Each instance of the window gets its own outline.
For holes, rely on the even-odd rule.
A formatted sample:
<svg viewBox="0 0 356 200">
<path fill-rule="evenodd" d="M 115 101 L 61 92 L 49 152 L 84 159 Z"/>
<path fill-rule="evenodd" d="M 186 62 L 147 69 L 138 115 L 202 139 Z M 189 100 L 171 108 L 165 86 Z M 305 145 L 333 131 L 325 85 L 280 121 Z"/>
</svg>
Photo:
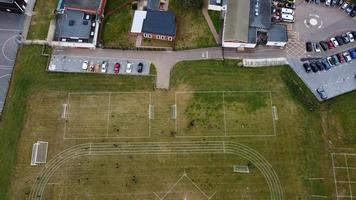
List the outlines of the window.
<svg viewBox="0 0 356 200">
<path fill-rule="evenodd" d="M 168 39 L 170 41 L 174 40 L 173 39 L 173 37 L 169 36 Z"/>
<path fill-rule="evenodd" d="M 156 39 L 161 39 L 161 36 L 160 35 L 156 35 Z"/>
<path fill-rule="evenodd" d="M 161 40 L 165 40 L 166 38 L 166 36 L 161 36 Z"/>
<path fill-rule="evenodd" d="M 142 35 L 146 38 L 152 38 L 152 35 L 150 34 L 145 33 Z"/>
</svg>

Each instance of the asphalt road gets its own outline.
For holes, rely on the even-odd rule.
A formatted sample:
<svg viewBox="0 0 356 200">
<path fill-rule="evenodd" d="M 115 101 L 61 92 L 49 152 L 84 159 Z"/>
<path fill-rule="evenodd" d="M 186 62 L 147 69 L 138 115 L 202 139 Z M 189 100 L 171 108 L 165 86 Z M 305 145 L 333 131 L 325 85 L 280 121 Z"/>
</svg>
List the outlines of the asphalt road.
<svg viewBox="0 0 356 200">
<path fill-rule="evenodd" d="M 0 114 L 3 108 L 8 89 L 13 69 L 13 67 L 16 56 L 18 45 L 17 41 L 19 36 L 19 33 L 22 32 L 22 25 L 24 17 L 20 15 L 0 12 Z"/>
</svg>

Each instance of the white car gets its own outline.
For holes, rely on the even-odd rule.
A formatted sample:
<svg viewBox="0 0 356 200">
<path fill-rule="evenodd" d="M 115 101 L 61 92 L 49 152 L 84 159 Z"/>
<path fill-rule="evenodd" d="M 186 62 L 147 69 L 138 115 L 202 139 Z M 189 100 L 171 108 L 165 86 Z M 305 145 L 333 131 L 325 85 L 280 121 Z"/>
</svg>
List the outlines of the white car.
<svg viewBox="0 0 356 200">
<path fill-rule="evenodd" d="M 350 32 L 348 32 L 346 33 L 350 40 L 350 42 L 354 42 L 355 40 L 352 33 Z"/>
<path fill-rule="evenodd" d="M 335 47 L 339 46 L 339 45 L 335 38 L 333 37 L 334 38 L 330 38 L 330 40 L 333 44 Z"/>
<path fill-rule="evenodd" d="M 352 60 L 351 55 L 350 57 L 349 51 L 348 53 L 347 51 L 343 53 L 344 59 L 345 57 L 346 62 L 351 62 Z"/>
<path fill-rule="evenodd" d="M 331 6 L 331 0 L 326 0 L 325 5 L 327 6 Z"/>
<path fill-rule="evenodd" d="M 101 67 L 101 71 L 102 73 L 106 73 L 107 69 L 108 62 L 107 61 L 103 61 Z"/>
<path fill-rule="evenodd" d="M 88 68 L 88 63 L 89 65 L 88 61 L 83 61 L 82 65 L 82 69 L 85 70 L 89 69 Z"/>
<path fill-rule="evenodd" d="M 128 62 L 126 66 L 126 73 L 131 73 L 132 71 L 132 63 Z"/>
</svg>

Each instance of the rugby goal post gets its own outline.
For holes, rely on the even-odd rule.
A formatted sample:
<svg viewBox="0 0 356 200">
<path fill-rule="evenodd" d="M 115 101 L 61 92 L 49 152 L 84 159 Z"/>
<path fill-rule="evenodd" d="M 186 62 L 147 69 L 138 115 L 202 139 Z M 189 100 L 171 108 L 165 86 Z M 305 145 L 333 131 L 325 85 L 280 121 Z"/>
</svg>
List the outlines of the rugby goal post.
<svg viewBox="0 0 356 200">
<path fill-rule="evenodd" d="M 48 142 L 42 141 L 36 141 L 38 142 L 34 143 L 32 148 L 31 165 L 34 166 L 39 164 L 43 164 L 46 163 L 47 158 Z"/>
</svg>

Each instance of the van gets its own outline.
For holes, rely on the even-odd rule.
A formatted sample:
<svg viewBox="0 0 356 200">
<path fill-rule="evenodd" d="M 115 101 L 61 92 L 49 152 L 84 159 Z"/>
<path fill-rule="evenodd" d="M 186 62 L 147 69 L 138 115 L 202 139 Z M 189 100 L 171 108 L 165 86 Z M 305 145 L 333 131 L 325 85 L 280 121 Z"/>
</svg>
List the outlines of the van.
<svg viewBox="0 0 356 200">
<path fill-rule="evenodd" d="M 281 21 L 288 22 L 294 22 L 294 16 L 292 15 L 286 14 L 282 14 L 281 19 L 283 20 Z"/>
<path fill-rule="evenodd" d="M 285 14 L 294 15 L 294 11 L 292 9 L 286 8 L 282 8 L 282 14 Z"/>
</svg>

